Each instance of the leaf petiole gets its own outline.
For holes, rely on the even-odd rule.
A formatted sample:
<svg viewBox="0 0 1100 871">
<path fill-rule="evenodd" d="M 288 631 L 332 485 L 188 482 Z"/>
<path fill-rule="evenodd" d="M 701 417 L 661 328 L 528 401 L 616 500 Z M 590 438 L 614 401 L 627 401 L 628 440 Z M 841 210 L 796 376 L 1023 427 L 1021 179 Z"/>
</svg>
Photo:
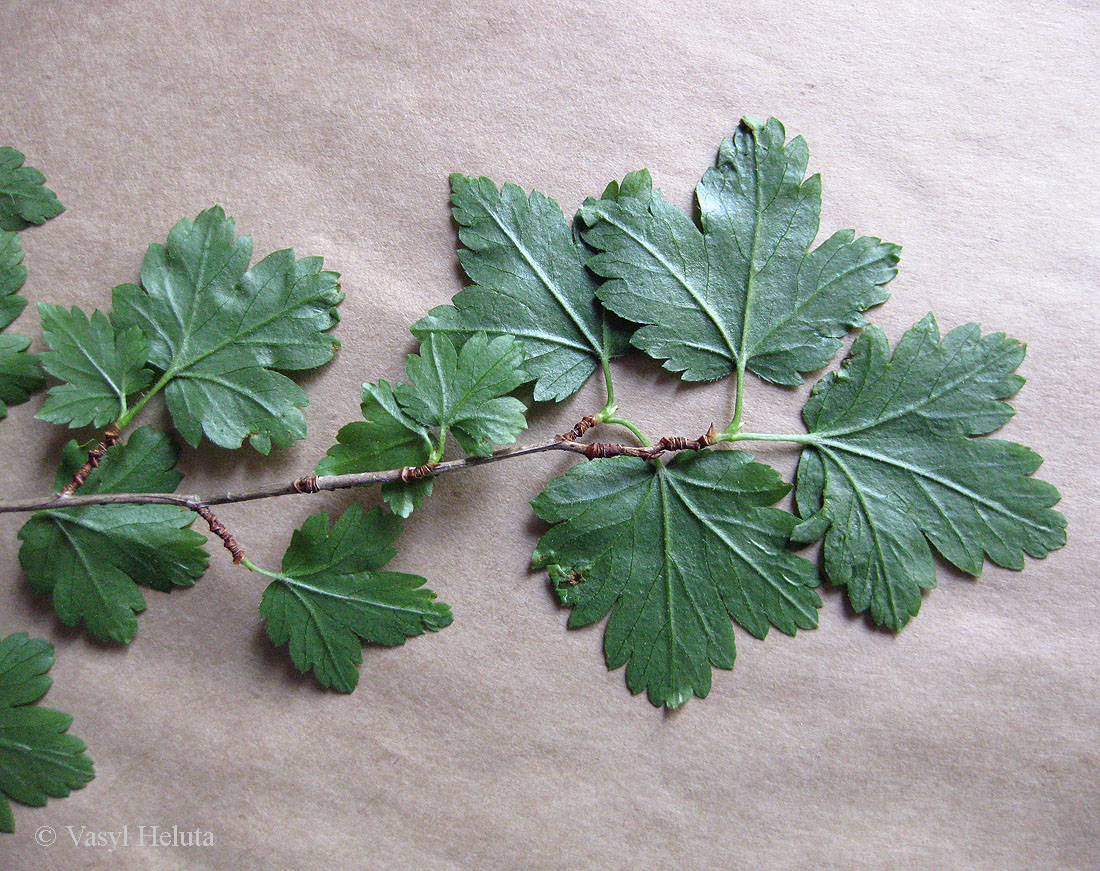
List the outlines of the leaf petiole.
<svg viewBox="0 0 1100 871">
<path fill-rule="evenodd" d="M 125 410 L 115 423 L 116 427 L 121 431 L 126 428 L 149 401 L 166 386 L 176 374 L 170 370 L 163 373 L 160 377 L 140 398 L 133 406 Z"/>
<path fill-rule="evenodd" d="M 271 572 L 260 567 L 247 558 L 242 558 L 240 565 L 253 572 L 275 580 L 288 580 L 284 575 Z"/>
<path fill-rule="evenodd" d="M 438 463 L 442 458 L 445 448 L 446 438 L 449 429 L 443 425 L 440 429 L 438 441 L 433 448 L 427 461 L 428 464 Z"/>
<path fill-rule="evenodd" d="M 615 405 L 613 381 L 609 359 L 602 356 L 601 361 L 605 382 L 607 398 L 605 405 L 595 418 L 600 421 L 606 421 L 608 417 L 613 415 L 617 409 Z"/>
<path fill-rule="evenodd" d="M 745 368 L 744 364 L 739 362 L 735 372 L 735 402 L 734 415 L 732 421 L 723 433 L 723 440 L 732 440 L 727 438 L 727 434 L 734 435 L 738 433 L 741 427 L 743 406 L 743 402 L 745 375 Z"/>
<path fill-rule="evenodd" d="M 600 422 L 621 426 L 630 431 L 639 441 L 645 447 L 649 447 L 651 443 L 638 427 L 630 421 L 624 418 L 613 415 L 601 417 Z"/>
</svg>

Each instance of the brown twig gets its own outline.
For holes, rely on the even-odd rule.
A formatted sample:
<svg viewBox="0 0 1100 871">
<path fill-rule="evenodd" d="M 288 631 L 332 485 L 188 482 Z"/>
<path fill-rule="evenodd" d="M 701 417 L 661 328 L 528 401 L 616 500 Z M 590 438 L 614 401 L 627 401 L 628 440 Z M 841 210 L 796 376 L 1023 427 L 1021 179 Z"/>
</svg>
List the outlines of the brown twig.
<svg viewBox="0 0 1100 871">
<path fill-rule="evenodd" d="M 591 415 L 586 415 L 568 432 L 556 437 L 561 441 L 575 441 L 580 439 L 588 430 L 597 425 L 597 421 L 595 417 Z"/>
<path fill-rule="evenodd" d="M 362 486 L 425 479 L 507 459 L 550 451 L 566 451 L 580 454 L 590 459 L 625 456 L 653 459 L 665 453 L 673 453 L 684 450 L 699 450 L 715 443 L 717 437 L 713 426 L 699 438 L 666 437 L 649 447 L 603 443 L 586 444 L 557 437 L 545 443 L 501 448 L 488 457 L 470 457 L 417 467 L 405 467 L 383 471 L 321 476 L 308 475 L 296 478 L 290 482 L 267 485 L 250 490 L 207 495 L 190 495 L 171 493 L 103 493 L 35 498 L 0 503 L 0 513 L 22 513 L 42 510 L 116 504 L 166 504 L 201 513 L 200 509 L 210 506 L 259 500 L 281 496 L 342 490 Z"/>
<path fill-rule="evenodd" d="M 56 494 L 58 498 L 69 498 L 84 483 L 88 476 L 99 464 L 102 458 L 110 448 L 119 443 L 121 439 L 121 432 L 116 424 L 112 424 L 104 433 L 102 441 L 89 451 L 87 459 L 83 465 L 75 472 L 71 480 Z"/>
<path fill-rule="evenodd" d="M 694 439 L 679 436 L 671 437 L 662 437 L 655 445 L 642 447 L 615 443 L 600 443 L 582 444 L 570 441 L 561 441 L 561 448 L 583 454 L 590 459 L 597 459 L 621 456 L 628 456 L 646 459 L 653 459 L 667 452 L 676 452 L 688 450 L 697 451 L 714 444 L 718 438 L 713 423 L 705 434 Z"/>
<path fill-rule="evenodd" d="M 189 506 L 193 511 L 206 521 L 212 534 L 220 538 L 223 542 L 225 548 L 231 553 L 234 564 L 239 564 L 244 558 L 243 552 L 233 536 L 219 519 L 213 513 L 207 505 L 203 504 Z"/>
<path fill-rule="evenodd" d="M 410 482 L 419 481 L 431 477 L 434 471 L 438 467 L 439 463 L 429 463 L 415 467 L 403 467 L 400 471 L 400 480 L 404 482 Z"/>
</svg>

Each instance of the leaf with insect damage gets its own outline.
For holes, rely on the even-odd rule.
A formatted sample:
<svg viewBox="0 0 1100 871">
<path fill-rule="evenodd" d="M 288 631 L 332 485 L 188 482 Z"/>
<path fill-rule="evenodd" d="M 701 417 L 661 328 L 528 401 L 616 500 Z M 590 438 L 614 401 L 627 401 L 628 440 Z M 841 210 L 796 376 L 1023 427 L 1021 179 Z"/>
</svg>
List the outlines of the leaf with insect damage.
<svg viewBox="0 0 1100 871">
<path fill-rule="evenodd" d="M 626 666 L 626 681 L 631 692 L 647 691 L 651 704 L 677 707 L 694 695 L 705 698 L 711 687 L 711 667 L 733 668 L 735 649 L 731 618 L 756 637 L 765 637 L 771 625 L 788 634 L 815 627 L 821 602 L 814 588 L 819 581 L 813 564 L 786 549 L 796 518 L 771 506 L 790 490 L 774 469 L 754 461 L 743 451 L 710 450 L 697 454 L 679 454 L 666 465 L 632 457 L 605 458 L 578 466 L 551 482 L 533 504 L 539 517 L 555 525 L 540 540 L 533 556 L 534 566 L 548 568 L 562 602 L 572 609 L 568 626 L 581 627 L 608 616 L 603 645 L 609 669 Z"/>
</svg>

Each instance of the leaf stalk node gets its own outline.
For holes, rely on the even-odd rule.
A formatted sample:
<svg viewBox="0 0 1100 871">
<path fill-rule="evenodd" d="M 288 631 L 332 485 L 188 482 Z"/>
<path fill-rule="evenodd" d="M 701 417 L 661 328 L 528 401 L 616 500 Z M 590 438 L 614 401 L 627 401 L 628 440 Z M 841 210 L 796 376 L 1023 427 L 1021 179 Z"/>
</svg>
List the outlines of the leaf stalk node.
<svg viewBox="0 0 1100 871">
<path fill-rule="evenodd" d="M 309 494 L 320 492 L 317 475 L 312 474 L 297 478 L 292 482 L 292 486 L 295 492 Z"/>
<path fill-rule="evenodd" d="M 438 463 L 434 462 L 430 462 L 423 465 L 415 467 L 403 467 L 400 471 L 400 480 L 407 483 L 422 480 L 433 475 Z"/>
<path fill-rule="evenodd" d="M 598 421 L 596 417 L 592 415 L 586 415 L 574 425 L 572 429 L 566 433 L 557 436 L 558 441 L 578 441 L 588 430 L 597 425 Z"/>
</svg>

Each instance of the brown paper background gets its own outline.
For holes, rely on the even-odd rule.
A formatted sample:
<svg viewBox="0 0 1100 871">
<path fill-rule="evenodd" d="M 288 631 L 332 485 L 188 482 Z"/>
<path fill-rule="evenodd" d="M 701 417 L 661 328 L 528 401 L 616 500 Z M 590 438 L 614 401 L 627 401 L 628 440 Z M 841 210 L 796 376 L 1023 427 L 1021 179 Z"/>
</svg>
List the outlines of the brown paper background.
<svg viewBox="0 0 1100 871">
<path fill-rule="evenodd" d="M 550 193 L 570 212 L 612 178 L 644 165 L 671 201 L 688 208 L 694 184 L 742 113 L 774 114 L 807 139 L 824 183 L 823 235 L 847 225 L 905 245 L 892 300 L 872 316 L 893 338 L 931 309 L 945 329 L 974 320 L 1029 343 L 1017 416 L 1001 434 L 1038 449 L 1070 523 L 1069 547 L 1016 573 L 988 565 L 977 583 L 945 569 L 915 621 L 896 638 L 851 615 L 840 592 L 826 589 L 820 630 L 756 641 L 739 630 L 737 668 L 715 674 L 712 695 L 668 716 L 631 694 L 601 660 L 602 627 L 568 633 L 543 577 L 526 568 L 540 528 L 526 504 L 570 458 L 532 457 L 440 481 L 437 498 L 408 522 L 395 567 L 425 574 L 457 615 L 453 627 L 395 650 L 366 649 L 360 689 L 350 697 L 321 692 L 266 641 L 256 611 L 263 584 L 212 547 L 212 568 L 192 591 L 148 595 L 137 639 L 125 650 L 100 646 L 61 625 L 18 572 L 15 535 L 24 518 L 1 516 L 0 633 L 26 629 L 58 646 L 49 705 L 70 711 L 97 764 L 95 781 L 44 809 L 16 808 L 17 833 L 0 841 L 3 868 L 731 869 L 1091 869 L 1100 866 L 1098 836 L 1097 427 L 1100 188 L 1097 169 L 1100 9 L 1090 1 L 627 3 L 203 2 L 8 2 L 0 10 L 2 142 L 22 148 L 69 208 L 61 217 L 24 234 L 29 299 L 107 308 L 111 286 L 135 279 L 144 250 L 177 220 L 220 202 L 255 239 L 257 255 L 290 245 L 343 273 L 342 354 L 307 379 L 309 439 L 266 460 L 250 451 L 183 450 L 186 490 L 203 492 L 289 478 L 310 469 L 342 423 L 357 418 L 360 381 L 401 377 L 409 323 L 462 287 L 447 200 L 449 171 L 479 173 Z M 623 411 L 653 433 L 692 432 L 729 416 L 730 385 L 687 386 L 647 361 L 617 367 Z M 3 421 L 2 494 L 45 494 L 65 432 L 32 419 L 38 396 Z M 376 496 L 341 494 L 226 507 L 220 513 L 255 560 L 275 568 L 292 532 L 310 512 Z M 214 832 L 209 849 L 73 847 L 65 826 L 115 830 L 153 824 Z M 804 393 L 752 381 L 745 408 L 751 430 L 797 429 Z M 595 380 L 565 406 L 534 411 L 529 439 L 546 438 L 603 403 Z M 787 447 L 754 451 L 790 476 L 797 455 Z M 51 848 L 32 840 L 41 824 L 59 832 Z M 33 306 L 16 331 L 39 334 Z"/>
</svg>

